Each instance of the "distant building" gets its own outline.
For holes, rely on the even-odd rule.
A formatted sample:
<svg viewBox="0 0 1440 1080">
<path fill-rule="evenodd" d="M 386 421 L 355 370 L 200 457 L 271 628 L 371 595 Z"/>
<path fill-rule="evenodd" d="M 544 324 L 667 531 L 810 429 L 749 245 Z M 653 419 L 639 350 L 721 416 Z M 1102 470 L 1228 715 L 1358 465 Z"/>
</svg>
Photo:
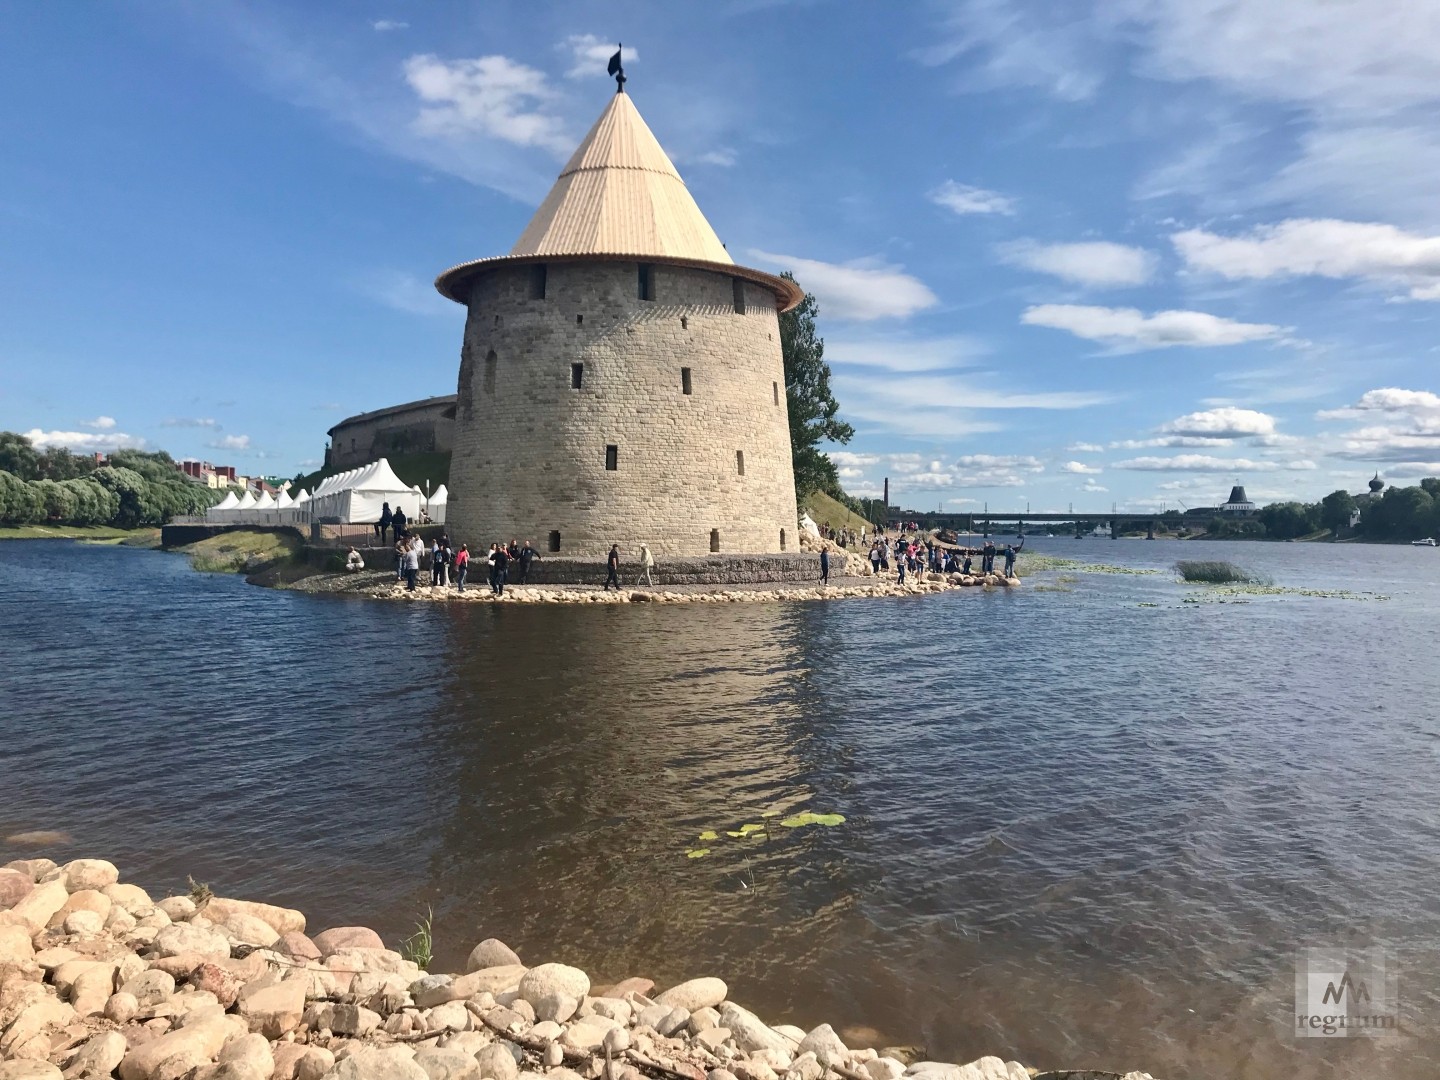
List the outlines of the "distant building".
<svg viewBox="0 0 1440 1080">
<path fill-rule="evenodd" d="M 1248 517 L 1256 513 L 1258 507 L 1248 499 L 1244 487 L 1236 484 L 1232 488 L 1228 501 L 1218 508 L 1218 513 L 1223 516 L 1238 517 Z"/>
<path fill-rule="evenodd" d="M 392 457 L 411 453 L 450 452 L 452 448 L 457 395 L 449 394 L 387 407 L 346 418 L 329 429 L 330 444 L 326 450 L 325 466 L 332 470 L 343 470 L 367 464 L 381 457 Z"/>
<path fill-rule="evenodd" d="M 235 466 L 217 466 L 205 461 L 187 459 L 175 464 L 176 469 L 190 479 L 198 483 L 202 483 L 211 488 L 222 488 L 238 484 Z"/>
</svg>

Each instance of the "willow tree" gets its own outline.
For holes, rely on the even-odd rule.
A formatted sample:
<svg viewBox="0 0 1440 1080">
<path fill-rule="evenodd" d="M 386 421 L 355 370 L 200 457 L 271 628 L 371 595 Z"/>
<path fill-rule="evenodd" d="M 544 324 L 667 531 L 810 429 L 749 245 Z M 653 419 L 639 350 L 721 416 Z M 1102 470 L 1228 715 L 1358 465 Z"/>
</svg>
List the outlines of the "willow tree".
<svg viewBox="0 0 1440 1080">
<path fill-rule="evenodd" d="M 819 489 L 840 498 L 843 494 L 835 465 L 819 447 L 822 442 L 845 444 L 853 437 L 854 427 L 838 418 L 839 405 L 831 389 L 831 368 L 823 359 L 824 343 L 816 328 L 819 307 L 815 297 L 807 292 L 799 305 L 779 317 L 796 494 L 802 497 Z M 794 276 L 786 271 L 781 277 L 794 282 Z"/>
</svg>

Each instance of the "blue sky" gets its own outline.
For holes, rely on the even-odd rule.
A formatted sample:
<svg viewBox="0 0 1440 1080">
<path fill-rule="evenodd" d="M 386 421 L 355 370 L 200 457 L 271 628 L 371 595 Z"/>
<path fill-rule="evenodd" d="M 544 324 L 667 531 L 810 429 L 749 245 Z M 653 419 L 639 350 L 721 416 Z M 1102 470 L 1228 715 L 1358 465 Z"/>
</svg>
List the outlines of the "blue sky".
<svg viewBox="0 0 1440 1080">
<path fill-rule="evenodd" d="M 888 5 L 720 0 L 713 3 L 156 3 L 141 5 L 11 4 L 0 41 L 0 311 L 0 426 L 80 449 L 139 444 L 285 476 L 318 463 L 329 426 L 348 414 L 454 389 L 464 312 L 429 286 L 447 265 L 506 252 L 614 87 L 603 71 L 613 40 L 626 41 L 628 89 L 737 262 L 790 270 L 817 296 L 838 398 L 858 436 L 836 455 L 848 491 L 872 495 L 888 475 L 895 501 L 918 508 L 1213 505 L 1239 476 L 1255 499 L 1315 498 L 1341 485 L 1357 491 L 1376 469 L 1396 483 L 1440 472 L 1440 198 L 1440 20 L 1408 0 L 1096 0 Z"/>
</svg>

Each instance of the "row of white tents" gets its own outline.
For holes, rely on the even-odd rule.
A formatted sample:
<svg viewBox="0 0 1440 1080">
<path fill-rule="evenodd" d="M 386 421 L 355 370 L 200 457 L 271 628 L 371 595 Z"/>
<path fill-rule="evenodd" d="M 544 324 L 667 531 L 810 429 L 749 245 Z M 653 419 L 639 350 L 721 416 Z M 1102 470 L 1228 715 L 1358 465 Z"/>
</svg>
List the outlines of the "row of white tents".
<svg viewBox="0 0 1440 1080">
<path fill-rule="evenodd" d="M 326 478 L 309 494 L 303 488 L 293 497 L 283 489 L 277 498 L 264 491 L 258 498 L 248 491 L 241 498 L 230 492 L 222 502 L 206 510 L 206 522 L 269 525 L 307 525 L 311 523 L 372 524 L 379 521 L 387 502 L 392 511 L 400 508 L 411 521 L 419 520 L 422 507 L 426 507 L 431 521 L 444 524 L 448 500 L 448 490 L 442 485 L 426 500 L 419 486 L 407 486 L 395 474 L 385 457 L 375 462 Z"/>
</svg>

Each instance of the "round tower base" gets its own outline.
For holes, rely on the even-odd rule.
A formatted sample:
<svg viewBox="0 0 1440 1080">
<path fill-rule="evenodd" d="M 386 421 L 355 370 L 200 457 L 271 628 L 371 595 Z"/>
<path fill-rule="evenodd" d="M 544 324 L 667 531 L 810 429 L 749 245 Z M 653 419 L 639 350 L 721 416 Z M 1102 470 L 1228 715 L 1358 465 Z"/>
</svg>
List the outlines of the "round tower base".
<svg viewBox="0 0 1440 1080">
<path fill-rule="evenodd" d="M 650 575 L 655 585 L 731 585 L 776 582 L 813 582 L 819 579 L 818 554 L 783 554 L 761 555 L 720 554 L 697 557 L 658 557 Z M 607 576 L 606 560 L 542 555 L 541 560 L 531 565 L 528 583 L 545 585 L 602 584 Z M 631 551 L 623 554 L 618 576 L 623 587 L 633 587 L 642 574 L 637 555 Z M 470 582 L 477 587 L 485 586 L 483 552 L 476 552 Z M 512 564 L 508 579 L 512 585 L 519 580 L 519 569 Z M 839 574 L 840 557 L 832 556 L 833 573 Z"/>
</svg>

